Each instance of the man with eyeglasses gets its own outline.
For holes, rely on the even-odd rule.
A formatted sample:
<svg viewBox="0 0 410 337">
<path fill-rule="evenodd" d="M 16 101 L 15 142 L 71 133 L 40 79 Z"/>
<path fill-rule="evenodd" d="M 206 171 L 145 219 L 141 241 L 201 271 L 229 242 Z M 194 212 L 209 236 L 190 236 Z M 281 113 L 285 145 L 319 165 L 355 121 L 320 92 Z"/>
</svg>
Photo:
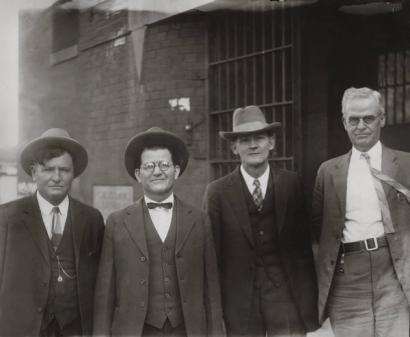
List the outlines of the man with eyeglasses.
<svg viewBox="0 0 410 337">
<path fill-rule="evenodd" d="M 313 194 L 312 220 L 319 246 L 317 265 L 319 292 L 319 318 L 322 323 L 329 315 L 334 334 L 338 337 L 372 336 L 394 337 L 409 336 L 410 262 L 410 190 L 410 154 L 390 149 L 382 145 L 379 139 L 382 127 L 386 124 L 383 100 L 379 92 L 366 88 L 350 88 L 345 91 L 342 101 L 343 124 L 352 144 L 352 149 L 348 153 L 325 162 L 319 167 Z"/>
<path fill-rule="evenodd" d="M 216 336 L 224 336 L 224 330 L 215 249 L 208 219 L 204 213 L 182 201 L 173 193 L 174 183 L 185 170 L 188 162 L 189 154 L 184 142 L 174 134 L 157 127 L 138 134 L 129 141 L 125 153 L 125 166 L 130 176 L 141 184 L 144 195 L 132 205 L 109 216 L 107 223 L 95 294 L 94 335 L 99 336 Z"/>
</svg>

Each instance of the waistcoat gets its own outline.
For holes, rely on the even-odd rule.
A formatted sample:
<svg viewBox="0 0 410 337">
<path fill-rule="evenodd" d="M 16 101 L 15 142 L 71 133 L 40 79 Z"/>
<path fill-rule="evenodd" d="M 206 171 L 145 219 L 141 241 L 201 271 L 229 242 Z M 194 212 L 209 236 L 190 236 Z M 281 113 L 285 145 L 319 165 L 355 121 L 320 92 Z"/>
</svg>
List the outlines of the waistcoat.
<svg viewBox="0 0 410 337">
<path fill-rule="evenodd" d="M 173 328 L 175 328 L 183 322 L 183 317 L 175 259 L 176 235 L 177 229 L 175 203 L 170 228 L 164 243 L 160 238 L 150 217 L 148 209 L 144 205 L 144 222 L 149 259 L 149 295 L 147 313 L 145 323 L 158 328 L 162 328 L 167 318 L 168 318 Z"/>
<path fill-rule="evenodd" d="M 77 290 L 77 283 L 75 261 L 72 232 L 72 226 L 71 217 L 69 212 L 62 237 L 59 246 L 55 252 L 49 239 L 49 249 L 51 268 L 51 276 L 48 299 L 42 325 L 47 326 L 55 316 L 61 328 L 80 317 Z"/>
</svg>

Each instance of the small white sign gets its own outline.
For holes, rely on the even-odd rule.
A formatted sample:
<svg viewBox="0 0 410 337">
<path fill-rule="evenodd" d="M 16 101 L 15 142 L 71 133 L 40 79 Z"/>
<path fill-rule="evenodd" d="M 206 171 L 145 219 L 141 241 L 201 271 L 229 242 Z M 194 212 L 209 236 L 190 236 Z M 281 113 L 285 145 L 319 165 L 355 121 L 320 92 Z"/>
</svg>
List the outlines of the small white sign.
<svg viewBox="0 0 410 337">
<path fill-rule="evenodd" d="M 100 210 L 103 216 L 105 221 L 110 213 L 123 208 L 133 203 L 133 190 L 132 186 L 116 186 L 118 185 L 110 186 L 97 185 L 93 187 L 93 206 Z"/>
</svg>

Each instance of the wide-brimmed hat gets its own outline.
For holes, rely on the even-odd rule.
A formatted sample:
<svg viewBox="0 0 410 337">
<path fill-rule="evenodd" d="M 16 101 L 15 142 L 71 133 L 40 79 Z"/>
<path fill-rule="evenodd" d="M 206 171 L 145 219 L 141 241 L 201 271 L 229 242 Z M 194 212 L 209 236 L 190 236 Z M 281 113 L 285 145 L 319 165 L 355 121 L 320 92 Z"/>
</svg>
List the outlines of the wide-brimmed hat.
<svg viewBox="0 0 410 337">
<path fill-rule="evenodd" d="M 267 123 L 265 116 L 259 107 L 251 105 L 243 108 L 238 108 L 234 111 L 233 116 L 233 126 L 232 131 L 220 131 L 219 134 L 221 137 L 227 140 L 233 140 L 238 137 L 256 133 L 268 132 L 272 132 L 272 130 L 281 126 L 280 122 Z"/>
<path fill-rule="evenodd" d="M 134 136 L 128 143 L 124 154 L 125 166 L 129 175 L 134 179 L 136 179 L 135 174 L 136 164 L 139 159 L 144 148 L 157 146 L 169 149 L 173 156 L 173 160 L 179 162 L 177 163 L 180 167 L 180 171 L 179 176 L 183 173 L 187 165 L 189 157 L 189 152 L 184 142 L 177 136 L 173 133 L 158 127 L 153 127 Z"/>
<path fill-rule="evenodd" d="M 26 173 L 31 176 L 31 166 L 36 159 L 35 157 L 39 150 L 49 147 L 56 148 L 60 148 L 65 150 L 73 157 L 74 177 L 79 176 L 86 168 L 88 161 L 88 156 L 86 150 L 79 142 L 72 138 L 66 130 L 58 128 L 50 128 L 44 132 L 41 136 L 30 141 L 21 149 L 20 158 L 21 166 Z"/>
</svg>

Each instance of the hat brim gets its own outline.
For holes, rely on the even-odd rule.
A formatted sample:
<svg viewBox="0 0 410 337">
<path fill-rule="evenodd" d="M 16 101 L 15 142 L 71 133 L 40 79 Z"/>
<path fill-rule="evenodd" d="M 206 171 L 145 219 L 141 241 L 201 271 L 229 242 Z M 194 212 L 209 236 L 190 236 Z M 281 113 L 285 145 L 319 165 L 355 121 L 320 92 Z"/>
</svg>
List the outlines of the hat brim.
<svg viewBox="0 0 410 337">
<path fill-rule="evenodd" d="M 21 165 L 24 171 L 31 177 L 31 167 L 35 159 L 35 154 L 40 150 L 44 148 L 50 147 L 61 148 L 65 150 L 72 156 L 73 162 L 74 174 L 74 178 L 78 177 L 85 169 L 88 163 L 88 156 L 86 151 L 84 147 L 78 142 L 73 139 L 69 138 L 59 137 L 39 137 L 27 143 L 21 151 L 20 158 Z"/>
<path fill-rule="evenodd" d="M 129 141 L 124 154 L 125 166 L 128 173 L 135 181 L 136 179 L 135 172 L 137 159 L 139 159 L 144 148 L 156 146 L 168 148 L 173 154 L 177 155 L 180 162 L 179 164 L 180 170 L 179 177 L 185 171 L 189 158 L 189 152 L 184 142 L 180 138 L 169 132 L 165 131 L 151 131 L 147 132 L 143 132 L 135 136 Z"/>
<path fill-rule="evenodd" d="M 274 122 L 269 124 L 265 127 L 261 129 L 246 131 L 235 132 L 233 131 L 230 132 L 226 131 L 220 131 L 219 134 L 220 137 L 226 140 L 230 140 L 231 141 L 236 139 L 237 137 L 250 135 L 254 134 L 258 134 L 266 132 L 273 132 L 275 128 L 276 129 L 282 126 L 280 122 Z"/>
</svg>

